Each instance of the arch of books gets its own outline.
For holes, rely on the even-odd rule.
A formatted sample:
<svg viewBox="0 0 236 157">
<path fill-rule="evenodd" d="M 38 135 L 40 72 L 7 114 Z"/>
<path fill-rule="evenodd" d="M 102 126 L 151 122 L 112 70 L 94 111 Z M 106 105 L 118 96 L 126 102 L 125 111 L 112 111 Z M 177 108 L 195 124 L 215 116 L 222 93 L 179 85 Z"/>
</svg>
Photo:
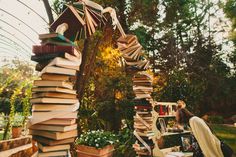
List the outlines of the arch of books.
<svg viewBox="0 0 236 157">
<path fill-rule="evenodd" d="M 135 101 L 135 109 L 136 113 L 134 117 L 134 134 L 137 140 L 133 147 L 138 155 L 151 155 L 159 152 L 156 140 L 160 136 L 158 131 L 154 126 L 152 110 L 153 110 L 152 100 L 150 95 L 152 91 L 152 77 L 146 71 L 149 66 L 149 61 L 143 57 L 142 47 L 138 41 L 136 35 L 130 35 L 125 33 L 116 16 L 115 10 L 109 7 L 105 9 L 98 4 L 88 0 L 80 0 L 72 5 L 68 5 L 64 12 L 60 15 L 50 27 L 55 33 L 40 34 L 41 45 L 34 45 L 33 50 L 34 56 L 31 57 L 32 60 L 37 62 L 36 70 L 40 71 L 41 80 L 34 80 L 33 97 L 30 102 L 33 104 L 32 111 L 32 116 L 29 125 L 30 134 L 32 134 L 34 140 L 38 142 L 41 153 L 43 153 L 45 146 L 55 146 L 74 142 L 74 138 L 77 137 L 77 127 L 76 120 L 79 107 L 79 102 L 76 96 L 76 91 L 73 89 L 75 77 L 82 60 L 82 56 L 74 41 L 87 38 L 95 33 L 96 29 L 106 23 L 105 14 L 110 14 L 114 28 L 118 29 L 121 35 L 117 42 L 118 48 L 121 53 L 127 69 L 133 73 L 133 89 L 136 96 Z"/>
</svg>

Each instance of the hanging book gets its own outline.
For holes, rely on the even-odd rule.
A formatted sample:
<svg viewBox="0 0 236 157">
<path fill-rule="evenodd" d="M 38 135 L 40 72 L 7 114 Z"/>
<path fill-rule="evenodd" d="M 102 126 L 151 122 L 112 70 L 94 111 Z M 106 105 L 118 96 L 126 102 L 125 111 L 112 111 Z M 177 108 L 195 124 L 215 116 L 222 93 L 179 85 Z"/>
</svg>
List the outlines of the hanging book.
<svg viewBox="0 0 236 157">
<path fill-rule="evenodd" d="M 65 10 L 50 26 L 52 30 L 56 31 L 57 27 L 63 23 L 69 24 L 68 25 L 68 30 L 66 30 L 64 34 L 65 36 L 66 37 L 72 41 L 74 41 L 78 39 L 77 35 L 82 27 L 86 24 L 84 20 L 83 20 L 81 16 L 73 6 L 69 5 Z"/>
</svg>

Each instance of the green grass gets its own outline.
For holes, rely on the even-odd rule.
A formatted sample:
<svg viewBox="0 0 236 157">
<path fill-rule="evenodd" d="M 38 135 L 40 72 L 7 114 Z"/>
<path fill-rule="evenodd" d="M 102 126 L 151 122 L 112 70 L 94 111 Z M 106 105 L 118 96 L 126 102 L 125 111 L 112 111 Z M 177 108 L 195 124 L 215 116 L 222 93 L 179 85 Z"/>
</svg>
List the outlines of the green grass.
<svg viewBox="0 0 236 157">
<path fill-rule="evenodd" d="M 234 127 L 230 127 L 223 125 L 217 124 L 213 124 L 215 125 L 211 125 L 212 128 L 216 134 L 219 139 L 220 139 L 229 145 L 234 151 L 235 154 L 236 152 L 236 128 Z"/>
</svg>

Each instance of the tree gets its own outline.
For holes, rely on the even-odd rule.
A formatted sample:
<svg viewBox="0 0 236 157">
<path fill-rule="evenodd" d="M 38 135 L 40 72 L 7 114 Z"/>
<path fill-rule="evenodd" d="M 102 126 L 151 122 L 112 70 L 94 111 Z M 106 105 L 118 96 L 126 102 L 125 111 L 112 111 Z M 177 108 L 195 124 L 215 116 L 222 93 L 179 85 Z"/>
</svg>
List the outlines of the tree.
<svg viewBox="0 0 236 157">
<path fill-rule="evenodd" d="M 35 79 L 34 75 L 34 71 L 32 67 L 33 66 L 28 63 L 23 63 L 19 60 L 13 60 L 13 65 L 7 65 L 3 66 L 0 70 L 1 75 L 0 76 L 0 85 L 1 83 L 0 96 L 1 106 L 5 106 L 9 105 L 9 107 L 1 107 L 1 112 L 3 112 L 7 115 L 9 115 L 9 119 L 4 131 L 3 139 L 6 139 L 8 131 L 10 130 L 15 112 L 23 112 L 24 118 L 25 116 L 24 121 L 27 119 L 30 114 L 30 110 L 31 106 L 30 105 L 31 91 L 33 80 Z"/>
</svg>

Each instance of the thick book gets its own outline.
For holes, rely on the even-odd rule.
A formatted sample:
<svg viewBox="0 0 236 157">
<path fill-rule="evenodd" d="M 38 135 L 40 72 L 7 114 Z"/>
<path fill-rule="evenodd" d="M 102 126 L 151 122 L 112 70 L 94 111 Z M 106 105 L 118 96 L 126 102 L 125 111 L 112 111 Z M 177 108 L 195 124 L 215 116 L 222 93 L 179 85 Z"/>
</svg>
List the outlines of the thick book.
<svg viewBox="0 0 236 157">
<path fill-rule="evenodd" d="M 61 145 L 51 146 L 44 145 L 40 143 L 38 143 L 38 148 L 43 152 L 52 152 L 62 150 L 69 150 L 70 149 L 70 145 L 68 144 Z"/>
<path fill-rule="evenodd" d="M 32 125 L 44 122 L 48 120 L 55 119 L 59 119 L 57 118 L 64 119 L 62 118 L 69 119 L 76 119 L 77 117 L 78 111 L 74 110 L 75 111 L 56 111 L 40 112 L 32 112 L 32 117 L 34 117 L 30 119 L 30 121 L 29 125 Z"/>
<path fill-rule="evenodd" d="M 70 60 L 64 58 L 58 57 L 54 58 L 48 65 L 49 66 L 55 66 L 64 68 L 71 69 L 79 71 L 81 62 L 82 61 L 81 59 L 77 59 L 77 61 L 72 59 Z M 70 56 L 70 58 L 75 58 L 77 57 Z"/>
<path fill-rule="evenodd" d="M 55 87 L 33 87 L 32 90 L 34 92 L 54 92 L 65 93 L 72 94 L 76 94 L 76 91 L 74 90 L 69 89 L 65 88 Z"/>
<path fill-rule="evenodd" d="M 37 124 L 30 126 L 29 129 L 34 130 L 39 130 L 52 131 L 61 132 L 65 132 L 75 130 L 77 129 L 77 124 L 72 125 L 68 126 L 64 126 L 48 125 L 40 124 Z"/>
<path fill-rule="evenodd" d="M 64 126 L 71 125 L 76 123 L 76 119 L 67 119 L 69 118 L 65 119 L 67 118 L 61 119 L 63 118 L 57 118 L 59 119 L 53 118 L 55 119 L 51 119 L 40 123 L 40 124 L 55 125 L 59 125 Z"/>
<path fill-rule="evenodd" d="M 63 35 L 62 35 L 58 33 L 49 33 L 45 34 L 39 34 L 39 39 L 42 40 L 42 43 L 47 44 L 52 43 L 50 44 L 66 45 L 71 46 L 75 46 L 74 42 L 69 39 Z"/>
<path fill-rule="evenodd" d="M 70 105 L 66 104 L 67 105 L 62 104 L 56 105 L 58 104 L 33 104 L 32 109 L 33 112 L 42 111 L 70 111 L 75 110 L 73 109 L 77 107 L 78 109 L 78 105 L 76 104 L 71 105 L 69 104 Z"/>
<path fill-rule="evenodd" d="M 49 131 L 35 130 L 31 130 L 30 128 L 29 133 L 29 134 L 33 135 L 40 136 L 56 140 L 61 140 L 74 137 L 77 137 L 77 129 L 71 131 L 63 132 L 55 132 Z"/>
<path fill-rule="evenodd" d="M 68 46 L 54 45 L 33 45 L 32 50 L 32 52 L 36 55 L 42 55 L 49 54 L 53 53 L 66 52 L 72 55 L 77 55 L 75 54 L 77 50 L 76 51 L 76 47 L 72 46 Z"/>
<path fill-rule="evenodd" d="M 59 81 L 69 81 L 71 77 L 67 75 L 53 74 L 45 73 L 41 75 L 41 79 L 44 80 Z"/>
<path fill-rule="evenodd" d="M 76 96 L 78 95 L 74 94 L 67 94 L 63 93 L 51 92 L 47 92 L 41 93 L 42 92 L 38 93 L 34 93 L 32 94 L 32 98 L 41 98 L 45 97 L 52 98 L 57 98 L 72 99 L 76 99 Z"/>
<path fill-rule="evenodd" d="M 69 82 L 62 81 L 58 81 L 42 80 L 35 80 L 33 84 L 34 86 L 43 87 L 60 87 L 64 88 L 73 89 L 73 84 Z"/>
<path fill-rule="evenodd" d="M 45 103 L 60 104 L 73 104 L 78 103 L 78 99 L 69 99 L 55 98 L 33 98 L 29 101 L 32 103 Z"/>
<path fill-rule="evenodd" d="M 74 143 L 74 139 L 75 141 L 74 137 L 61 140 L 55 140 L 39 136 L 33 136 L 33 140 L 34 140 L 40 143 L 50 146 L 60 145 Z"/>
<path fill-rule="evenodd" d="M 66 75 L 75 76 L 76 74 L 76 70 L 65 68 L 58 67 L 54 66 L 46 66 L 41 72 L 40 74 L 43 75 L 41 74 L 47 73 L 58 74 L 62 74 Z"/>
</svg>

